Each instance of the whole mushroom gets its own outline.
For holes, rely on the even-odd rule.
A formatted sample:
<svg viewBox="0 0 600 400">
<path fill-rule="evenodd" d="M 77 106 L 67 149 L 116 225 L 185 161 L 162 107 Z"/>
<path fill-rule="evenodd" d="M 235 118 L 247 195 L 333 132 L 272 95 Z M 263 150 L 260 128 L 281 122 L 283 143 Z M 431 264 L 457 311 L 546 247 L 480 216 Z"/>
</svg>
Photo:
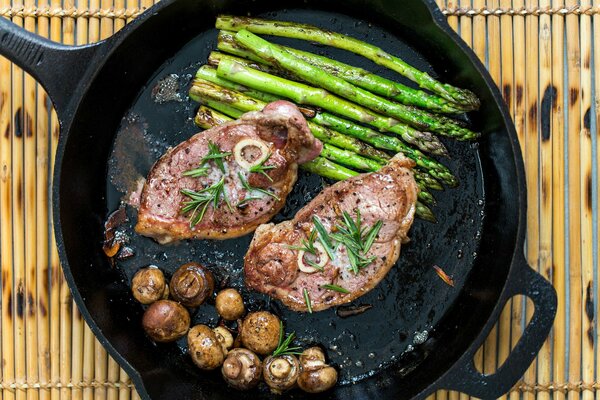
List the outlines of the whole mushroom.
<svg viewBox="0 0 600 400">
<path fill-rule="evenodd" d="M 263 378 L 265 382 L 270 388 L 273 393 L 280 394 L 287 390 L 291 389 L 295 386 L 300 373 L 300 365 L 298 360 L 294 355 L 286 354 L 287 355 L 270 356 L 265 359 L 263 363 Z"/>
<path fill-rule="evenodd" d="M 186 307 L 197 307 L 203 303 L 207 298 L 211 296 L 214 290 L 214 278 L 211 272 L 201 265 L 193 262 L 181 266 L 171 278 L 170 287 L 171 297 Z"/>
<path fill-rule="evenodd" d="M 215 303 L 215 306 L 218 313 L 223 319 L 230 321 L 236 320 L 242 317 L 245 312 L 245 309 L 242 297 L 237 290 L 230 288 L 219 291 L 217 295 Z"/>
<path fill-rule="evenodd" d="M 327 390 L 333 387 L 337 382 L 337 371 L 332 367 L 325 363 L 325 356 L 322 350 L 317 347 L 312 347 L 304 351 L 300 357 L 300 363 L 302 371 L 299 375 L 297 383 L 301 390 L 310 393 L 319 393 Z"/>
<path fill-rule="evenodd" d="M 278 317 L 269 312 L 263 311 L 249 313 L 242 323 L 241 336 L 242 345 L 260 355 L 267 355 L 271 353 L 278 347 L 280 328 L 281 323 Z"/>
<path fill-rule="evenodd" d="M 239 390 L 247 390 L 253 388 L 259 383 L 261 376 L 261 362 L 258 356 L 250 350 L 241 348 L 236 348 L 229 352 L 225 360 L 221 369 L 224 380 L 232 387 Z"/>
<path fill-rule="evenodd" d="M 150 305 L 145 312 L 142 319 L 142 325 L 147 334 L 156 342 L 169 342 L 174 341 L 184 336 L 188 330 L 190 325 L 190 317 L 188 311 L 178 303 L 170 300 L 158 300 Z"/>
<path fill-rule="evenodd" d="M 189 330 L 187 338 L 189 353 L 194 363 L 202 370 L 212 370 L 221 366 L 225 358 L 225 354 L 222 346 L 217 337 L 212 329 L 205 325 L 196 325 Z"/>
<path fill-rule="evenodd" d="M 132 287 L 131 287 L 134 298 L 142 304 L 147 305 L 163 298 L 167 286 L 163 272 L 155 266 L 148 266 L 150 267 L 143 268 L 136 272 L 132 280 Z"/>
<path fill-rule="evenodd" d="M 224 354 L 227 355 L 228 351 L 233 347 L 234 341 L 233 335 L 231 333 L 228 329 L 222 326 L 220 326 L 213 329 L 214 333 L 222 347 Z"/>
</svg>

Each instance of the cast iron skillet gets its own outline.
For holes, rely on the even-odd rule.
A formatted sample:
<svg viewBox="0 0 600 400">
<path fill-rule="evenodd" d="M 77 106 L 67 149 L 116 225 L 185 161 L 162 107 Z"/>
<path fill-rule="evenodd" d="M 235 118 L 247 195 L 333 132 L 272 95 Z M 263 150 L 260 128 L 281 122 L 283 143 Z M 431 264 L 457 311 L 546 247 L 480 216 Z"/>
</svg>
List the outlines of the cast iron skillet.
<svg viewBox="0 0 600 400">
<path fill-rule="evenodd" d="M 462 182 L 460 188 L 439 194 L 438 225 L 416 222 L 411 231 L 413 242 L 405 246 L 398 265 L 375 290 L 357 301 L 372 303 L 374 308 L 359 316 L 340 320 L 332 310 L 312 315 L 294 314 L 256 294 L 245 292 L 252 308 L 269 308 L 284 317 L 289 330 L 296 330 L 304 346 L 316 341 L 325 345 L 332 362 L 339 368 L 342 384 L 323 397 L 336 398 L 422 398 L 437 389 L 458 390 L 480 398 L 496 398 L 510 389 L 530 364 L 550 330 L 556 310 L 556 296 L 552 286 L 526 264 L 523 254 L 526 208 L 525 178 L 517 137 L 499 92 L 480 62 L 448 26 L 433 0 L 320 0 L 286 1 L 287 11 L 276 0 L 164 0 L 106 41 L 82 47 L 69 47 L 44 40 L 0 19 L 0 52 L 24 68 L 45 86 L 59 114 L 61 131 L 53 184 L 55 232 L 62 264 L 77 305 L 99 340 L 129 373 L 143 398 L 177 399 L 270 397 L 265 389 L 242 394 L 226 387 L 217 373 L 201 373 L 176 344 L 156 346 L 140 330 L 141 307 L 132 301 L 127 284 L 134 270 L 147 262 L 159 263 L 170 274 L 181 262 L 201 259 L 221 278 L 229 274 L 230 284 L 241 288 L 240 262 L 249 238 L 220 242 L 188 242 L 162 249 L 146 238 L 132 237 L 137 257 L 112 269 L 101 250 L 103 223 L 108 212 L 116 208 L 120 194 L 112 172 L 115 150 L 125 149 L 141 159 L 139 169 L 143 174 L 164 148 L 188 137 L 196 131 L 189 119 L 193 114 L 193 105 L 187 100 L 159 105 L 150 101 L 153 86 L 168 74 L 177 72 L 184 94 L 191 75 L 215 44 L 214 18 L 218 13 L 253 14 L 314 23 L 357 36 L 395 52 L 444 81 L 473 90 L 482 100 L 482 109 L 470 116 L 473 127 L 485 134 L 477 145 L 448 143 L 454 158 L 446 161 Z M 533 300 L 536 310 L 519 343 L 494 375 L 483 375 L 475 369 L 472 359 L 510 297 L 522 293 Z M 321 188 L 319 179 L 304 174 L 279 219 L 288 218 Z M 126 135 L 132 121 L 140 124 L 146 146 L 128 148 L 119 138 Z M 440 282 L 430 266 L 439 264 L 456 279 L 454 289 Z M 339 51 L 318 48 L 345 61 L 365 63 L 361 59 Z M 215 321 L 208 305 L 195 315 L 195 322 Z M 391 76 L 376 65 L 364 65 Z M 131 224 L 135 219 L 135 211 L 130 210 Z"/>
</svg>

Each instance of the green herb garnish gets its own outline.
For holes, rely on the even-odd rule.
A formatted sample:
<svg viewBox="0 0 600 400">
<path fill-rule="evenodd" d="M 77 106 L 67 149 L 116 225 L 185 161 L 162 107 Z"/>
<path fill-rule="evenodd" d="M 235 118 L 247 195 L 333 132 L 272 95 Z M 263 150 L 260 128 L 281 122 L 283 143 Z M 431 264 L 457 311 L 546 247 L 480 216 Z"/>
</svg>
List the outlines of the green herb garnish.
<svg viewBox="0 0 600 400">
<path fill-rule="evenodd" d="M 274 169 L 277 167 L 274 165 L 269 165 L 265 166 L 264 164 L 270 159 L 271 155 L 271 153 L 269 153 L 260 163 L 250 168 L 249 171 L 253 173 L 259 173 L 265 176 L 271 182 L 273 182 L 273 179 L 265 172 L 272 169 Z"/>
<path fill-rule="evenodd" d="M 334 248 L 329 235 L 318 216 L 313 216 L 313 223 L 317 232 L 318 232 L 318 237 L 330 260 L 334 260 Z"/>
<path fill-rule="evenodd" d="M 198 168 L 188 170 L 183 173 L 183 176 L 188 176 L 196 178 L 208 175 L 210 168 L 206 165 L 210 160 L 214 160 L 215 163 L 222 173 L 225 173 L 225 168 L 223 160 L 226 157 L 232 154 L 231 152 L 222 152 L 217 145 L 209 141 L 208 144 L 209 153 L 200 160 Z"/>
<path fill-rule="evenodd" d="M 305 287 L 303 290 L 303 295 L 307 308 L 308 312 L 311 313 L 313 312 L 311 302 L 308 291 Z"/>
<path fill-rule="evenodd" d="M 283 324 L 280 320 L 280 324 L 279 339 L 278 346 L 272 354 L 273 358 L 274 357 L 285 355 L 299 355 L 301 354 L 300 350 L 303 350 L 299 347 L 290 347 L 290 345 L 293 340 L 295 336 L 295 332 L 288 334 L 284 341 L 283 335 L 284 331 L 283 328 Z"/>
<path fill-rule="evenodd" d="M 345 211 L 343 212 L 342 221 L 344 223 L 336 225 L 336 232 L 331 234 L 331 238 L 341 243 L 346 247 L 350 264 L 350 270 L 356 274 L 376 259 L 376 256 L 367 257 L 366 254 L 370 249 L 376 238 L 383 224 L 381 220 L 377 221 L 367 232 L 367 227 L 362 226 L 360 211 L 357 208 L 357 213 L 356 220 L 352 219 L 350 215 Z"/>
<path fill-rule="evenodd" d="M 190 227 L 194 227 L 196 225 L 202 220 L 209 205 L 212 203 L 214 208 L 216 209 L 222 196 L 231 211 L 231 205 L 224 190 L 224 185 L 225 179 L 223 176 L 220 181 L 206 188 L 199 191 L 195 191 L 187 189 L 182 189 L 181 193 L 191 199 L 184 202 L 181 210 L 182 214 L 192 213 L 190 217 Z"/>
<path fill-rule="evenodd" d="M 314 248 L 314 243 L 316 238 L 317 232 L 316 230 L 312 230 L 308 238 L 308 240 L 304 239 L 302 241 L 302 245 L 300 246 L 296 246 L 290 245 L 287 247 L 294 250 L 303 251 L 304 251 L 313 255 L 317 255 L 317 251 L 315 247 Z"/>
<path fill-rule="evenodd" d="M 341 293 L 348 294 L 350 293 L 350 291 L 344 288 L 337 285 L 331 284 L 325 284 L 320 286 L 323 288 L 329 290 L 336 291 Z"/>
<path fill-rule="evenodd" d="M 281 199 L 273 193 L 265 189 L 252 187 L 249 183 L 245 178 L 241 172 L 238 172 L 238 175 L 244 189 L 248 191 L 249 192 L 256 191 L 266 195 L 272 197 L 277 201 Z M 245 199 L 241 201 L 243 202 L 250 199 Z"/>
</svg>

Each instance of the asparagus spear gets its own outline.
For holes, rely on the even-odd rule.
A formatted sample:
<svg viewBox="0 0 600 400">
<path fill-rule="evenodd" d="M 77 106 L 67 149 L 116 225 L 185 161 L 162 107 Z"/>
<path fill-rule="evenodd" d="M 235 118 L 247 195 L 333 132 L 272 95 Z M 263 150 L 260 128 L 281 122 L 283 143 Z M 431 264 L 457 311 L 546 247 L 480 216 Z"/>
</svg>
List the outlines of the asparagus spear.
<svg viewBox="0 0 600 400">
<path fill-rule="evenodd" d="M 374 111 L 394 118 L 420 130 L 426 130 L 434 132 L 461 140 L 471 140 L 480 136 L 472 131 L 456 124 L 448 118 L 432 114 L 414 107 L 410 107 L 387 99 L 356 86 L 305 61 L 288 52 L 279 46 L 273 44 L 246 30 L 242 29 L 236 34 L 235 39 L 244 46 L 269 63 L 298 76 L 308 83 L 321 87 L 339 96 L 359 104 Z"/>
<path fill-rule="evenodd" d="M 224 30 L 237 31 L 245 29 L 254 33 L 287 37 L 311 41 L 347 50 L 363 56 L 382 66 L 392 69 L 416 83 L 421 87 L 429 90 L 450 101 L 472 109 L 477 109 L 480 103 L 476 96 L 470 91 L 439 82 L 427 74 L 411 66 L 398 57 L 394 56 L 375 46 L 345 35 L 321 29 L 313 26 L 290 22 L 274 21 L 250 18 L 222 15 L 217 18 L 216 27 Z"/>
<path fill-rule="evenodd" d="M 194 119 L 194 123 L 198 126 L 203 129 L 209 129 L 215 126 L 223 124 L 232 120 L 230 117 L 206 106 L 201 105 Z"/>
<path fill-rule="evenodd" d="M 220 77 L 236 82 L 257 90 L 265 91 L 269 93 L 288 98 L 299 104 L 308 104 L 328 110 L 359 122 L 366 123 L 385 131 L 389 131 L 400 135 L 402 139 L 424 151 L 443 156 L 447 156 L 447 151 L 444 145 L 431 133 L 418 131 L 406 125 L 401 124 L 397 120 L 377 114 L 358 105 L 329 93 L 325 90 L 289 80 L 246 67 L 232 60 L 225 58 L 219 62 L 217 72 Z"/>
<path fill-rule="evenodd" d="M 278 46 L 281 48 L 304 61 L 324 70 L 328 73 L 343 79 L 348 82 L 376 94 L 390 98 L 409 106 L 415 106 L 438 113 L 455 114 L 470 111 L 468 107 L 461 106 L 436 95 L 433 95 L 421 90 L 415 89 L 372 73 L 361 68 L 356 67 L 316 54 L 285 46 Z M 279 75 L 272 63 L 262 59 L 236 42 L 234 35 L 230 32 L 220 30 L 218 38 L 218 49 L 224 52 L 238 56 L 246 60 L 247 66 L 266 72 Z M 216 61 L 219 57 L 218 52 L 211 61 Z"/>
<path fill-rule="evenodd" d="M 418 169 L 413 169 L 413 171 L 415 178 L 420 184 L 421 186 L 432 189 L 439 190 L 444 190 L 443 186 L 434 178 L 426 172 L 422 171 Z"/>
<path fill-rule="evenodd" d="M 319 156 L 313 160 L 300 165 L 300 168 L 326 178 L 338 181 L 343 180 L 358 175 L 359 173 L 337 164 L 323 157 Z"/>
<path fill-rule="evenodd" d="M 438 162 L 426 156 L 419 151 L 408 146 L 397 138 L 386 136 L 370 129 L 353 123 L 327 113 L 318 113 L 309 122 L 309 126 L 314 135 L 321 140 L 336 139 L 328 142 L 333 144 L 369 157 L 369 154 L 339 145 L 339 136 L 349 138 L 337 133 L 340 132 L 371 144 L 376 147 L 402 153 L 415 161 L 417 165 L 427 170 L 430 175 L 451 186 L 456 186 L 458 182 L 449 170 Z M 239 92 L 225 89 L 206 81 L 195 80 L 190 90 L 190 96 L 198 102 L 200 97 L 222 103 L 243 111 L 260 110 L 267 104 L 259 100 L 253 99 Z M 328 127 L 334 130 L 326 130 L 332 134 L 333 138 L 320 132 L 321 127 Z M 217 105 L 215 108 L 222 112 L 228 113 Z"/>
<path fill-rule="evenodd" d="M 421 202 L 417 200 L 416 206 L 416 210 L 415 215 L 421 219 L 422 219 L 429 222 L 436 223 L 437 223 L 437 220 L 431 209 Z"/>
</svg>

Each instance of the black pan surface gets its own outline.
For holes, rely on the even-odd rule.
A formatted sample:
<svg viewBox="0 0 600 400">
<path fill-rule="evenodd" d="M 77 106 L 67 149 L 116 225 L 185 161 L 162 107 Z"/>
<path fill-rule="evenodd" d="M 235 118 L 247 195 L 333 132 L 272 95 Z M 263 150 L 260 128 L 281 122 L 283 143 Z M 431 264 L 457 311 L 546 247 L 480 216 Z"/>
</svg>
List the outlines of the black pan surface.
<svg viewBox="0 0 600 400">
<path fill-rule="evenodd" d="M 135 209 L 129 209 L 130 217 L 126 229 L 137 256 L 116 264 L 127 284 L 139 268 L 151 264 L 157 265 L 170 275 L 183 263 L 194 261 L 207 265 L 220 279 L 241 290 L 251 310 L 270 309 L 285 321 L 287 332 L 295 331 L 301 345 L 323 344 L 332 362 L 339 367 L 341 384 L 358 381 L 397 361 L 396 366 L 404 367 L 403 359 L 414 363 L 414 355 L 424 338 L 436 336 L 436 324 L 452 305 L 477 257 L 485 202 L 477 143 L 447 141 L 452 159 L 444 160 L 462 183 L 459 188 L 436 193 L 440 205 L 434 209 L 441 222 L 434 224 L 417 220 L 411 231 L 412 242 L 402 248 L 402 254 L 396 266 L 374 290 L 353 302 L 352 305 L 370 304 L 374 307 L 363 314 L 347 318 L 339 318 L 334 309 L 312 314 L 294 313 L 269 297 L 245 289 L 243 282 L 243 257 L 252 238 L 251 234 L 235 240 L 215 241 L 187 241 L 166 247 L 134 233 L 133 228 L 137 219 Z M 152 164 L 168 149 L 199 131 L 192 121 L 198 105 L 186 96 L 192 76 L 200 65 L 204 64 L 210 51 L 216 48 L 217 30 L 212 29 L 199 35 L 182 48 L 176 55 L 164 63 L 144 87 L 123 120 L 109 160 L 107 202 L 109 212 L 119 207 L 121 200 L 128 197 L 127 188 L 135 189 L 137 177 L 147 175 Z M 380 46 L 434 76 L 438 75 L 424 57 L 389 31 L 363 21 L 336 13 L 293 9 L 266 13 L 260 17 L 309 23 L 331 28 Z M 274 218 L 275 222 L 291 219 L 298 210 L 330 183 L 312 174 L 301 172 L 301 176 L 283 211 Z M 278 39 L 279 43 L 291 45 L 363 67 L 407 84 L 411 82 L 354 54 L 298 41 Z M 193 317 L 193 323 L 216 324 L 218 319 L 213 306 L 206 305 L 199 308 Z M 454 288 L 446 284 L 435 274 L 434 265 L 442 267 L 455 281 Z M 177 81 L 177 93 L 170 93 L 170 101 L 163 100 L 170 88 L 168 84 Z M 136 318 L 140 318 L 142 306 L 132 306 Z M 183 353 L 186 345 L 184 338 L 178 343 Z"/>
</svg>

